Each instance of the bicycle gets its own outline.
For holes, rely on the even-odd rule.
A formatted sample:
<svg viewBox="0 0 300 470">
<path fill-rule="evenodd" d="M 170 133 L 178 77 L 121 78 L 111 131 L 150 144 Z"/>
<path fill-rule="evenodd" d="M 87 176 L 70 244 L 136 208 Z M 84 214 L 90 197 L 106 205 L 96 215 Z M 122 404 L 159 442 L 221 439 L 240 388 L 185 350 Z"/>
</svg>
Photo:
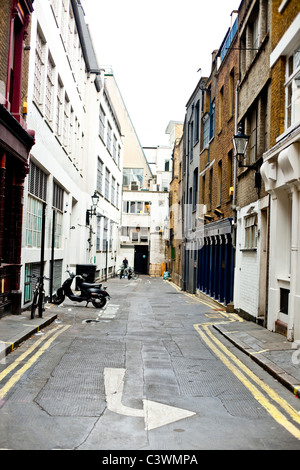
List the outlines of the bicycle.
<svg viewBox="0 0 300 470">
<path fill-rule="evenodd" d="M 125 269 L 125 274 L 129 280 L 131 279 L 136 280 L 138 277 L 133 268 L 130 267 Z"/>
<path fill-rule="evenodd" d="M 45 293 L 44 288 L 44 284 L 43 280 L 45 279 L 47 280 L 51 280 L 45 276 L 41 277 L 42 276 L 30 275 L 32 276 L 27 276 L 33 278 L 37 278 L 37 281 L 35 287 L 31 308 L 31 319 L 34 319 L 35 315 L 36 308 L 38 307 L 39 317 L 42 318 L 42 314 L 45 310 L 44 305 Z"/>
<path fill-rule="evenodd" d="M 121 277 L 122 273 L 123 275 L 124 269 L 123 265 L 121 265 L 119 269 L 116 271 L 115 272 L 115 277 Z"/>
</svg>

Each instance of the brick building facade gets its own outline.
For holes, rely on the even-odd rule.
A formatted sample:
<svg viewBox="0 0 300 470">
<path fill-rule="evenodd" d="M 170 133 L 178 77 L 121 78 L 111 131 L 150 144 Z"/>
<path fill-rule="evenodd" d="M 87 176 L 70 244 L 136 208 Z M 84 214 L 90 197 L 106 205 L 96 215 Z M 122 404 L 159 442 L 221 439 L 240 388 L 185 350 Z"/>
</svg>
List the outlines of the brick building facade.
<svg viewBox="0 0 300 470">
<path fill-rule="evenodd" d="M 24 181 L 29 169 L 27 161 L 29 152 L 34 143 L 34 132 L 27 130 L 26 120 L 26 95 L 28 75 L 26 69 L 29 61 L 26 57 L 25 42 L 28 35 L 28 30 L 31 14 L 33 10 L 33 0 L 6 0 L 1 2 L 0 9 L 1 35 L 0 64 L 0 316 L 9 313 L 20 313 L 21 304 L 20 281 L 21 246 Z"/>
<path fill-rule="evenodd" d="M 191 165 L 185 167 L 182 204 L 191 204 L 196 191 L 200 209 L 197 213 L 198 226 L 194 225 L 194 219 L 190 225 L 195 234 L 191 239 L 197 248 L 198 256 L 189 258 L 185 252 L 185 278 L 183 288 L 192 292 L 196 280 L 198 293 L 204 293 L 226 305 L 233 303 L 235 311 L 262 324 L 272 330 L 282 331 L 291 340 L 300 338 L 300 303 L 299 241 L 300 225 L 299 216 L 300 202 L 299 198 L 300 118 L 299 98 L 300 56 L 300 17 L 299 6 L 296 1 L 242 0 L 239 6 L 237 23 L 233 23 L 218 51 L 213 52 L 212 70 L 202 89 L 201 103 L 200 148 L 199 156 L 194 153 L 193 165 L 199 168 L 199 177 L 194 186 L 188 176 L 187 169 L 191 170 Z M 239 128 L 250 138 L 243 162 L 238 163 L 232 144 L 232 138 Z M 190 154 L 190 132 L 192 96 L 186 111 L 184 141 L 184 159 L 188 159 Z M 186 259 L 192 260 L 192 273 L 186 266 Z M 183 244 L 188 240 L 187 233 L 183 231 Z"/>
<path fill-rule="evenodd" d="M 197 289 L 202 292 L 227 305 L 233 300 L 234 247 L 233 242 L 233 216 L 232 207 L 234 192 L 234 164 L 232 139 L 235 129 L 235 90 L 239 74 L 238 52 L 235 48 L 237 37 L 237 20 L 234 20 L 218 51 L 213 52 L 212 69 L 203 94 L 204 99 L 201 117 L 201 140 L 199 192 L 199 203 L 203 213 L 203 223 L 197 262 Z"/>
<path fill-rule="evenodd" d="M 300 208 L 299 190 L 300 170 L 300 102 L 299 97 L 300 61 L 300 19 L 299 2 L 291 0 L 287 1 L 273 0 L 272 5 L 272 48 L 270 56 L 270 73 L 271 77 L 270 94 L 271 107 L 270 120 L 270 145 L 263 155 L 262 175 L 267 191 L 270 196 L 270 245 L 267 325 L 268 329 L 278 331 L 286 335 L 289 340 L 300 340 L 300 273 L 299 268 L 300 222 L 299 218 Z"/>
<path fill-rule="evenodd" d="M 266 323 L 267 297 L 266 292 L 268 260 L 268 234 L 269 200 L 259 173 L 263 152 L 268 148 L 270 137 L 270 76 L 269 59 L 271 51 L 272 17 L 271 2 L 263 0 L 244 0 L 240 5 L 239 18 L 240 80 L 238 90 L 238 104 L 237 127 L 241 127 L 250 138 L 244 160 L 237 169 L 236 222 L 236 246 L 234 308 L 243 316 L 250 317 L 264 324 Z"/>
<path fill-rule="evenodd" d="M 170 196 L 169 200 L 170 206 L 170 237 L 168 251 L 169 266 L 168 267 L 171 273 L 172 279 L 178 286 L 181 286 L 182 280 L 182 207 L 181 203 L 182 197 L 182 166 L 183 144 L 183 135 L 182 137 L 183 126 L 181 125 L 176 127 L 175 139 L 172 158 L 173 158 L 172 177 L 170 184 Z"/>
</svg>

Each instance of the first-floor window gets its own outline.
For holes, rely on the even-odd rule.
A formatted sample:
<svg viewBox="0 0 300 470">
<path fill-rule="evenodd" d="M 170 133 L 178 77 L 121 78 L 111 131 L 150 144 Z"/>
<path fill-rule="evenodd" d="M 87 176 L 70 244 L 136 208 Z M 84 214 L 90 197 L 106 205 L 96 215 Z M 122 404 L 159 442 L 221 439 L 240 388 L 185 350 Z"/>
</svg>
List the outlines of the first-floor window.
<svg viewBox="0 0 300 470">
<path fill-rule="evenodd" d="M 101 238 L 101 217 L 97 218 L 97 224 L 96 241 L 96 249 L 98 252 L 101 248 L 100 242 Z"/>
<path fill-rule="evenodd" d="M 55 248 L 62 248 L 62 238 L 63 216 L 63 206 L 64 190 L 58 184 L 54 182 L 53 185 L 53 206 L 56 210 L 56 214 L 55 235 Z"/>
<path fill-rule="evenodd" d="M 26 245 L 30 247 L 41 247 L 41 236 L 42 218 L 43 202 L 30 195 L 28 197 L 27 213 L 26 228 Z"/>
<path fill-rule="evenodd" d="M 108 237 L 108 220 L 105 216 L 103 219 L 104 223 L 103 224 L 103 251 L 106 251 L 107 247 Z"/>
<path fill-rule="evenodd" d="M 245 247 L 246 249 L 250 249 L 257 248 L 257 215 L 255 214 L 245 218 Z"/>
<path fill-rule="evenodd" d="M 209 142 L 209 137 L 210 125 L 208 113 L 203 119 L 203 143 L 202 147 L 203 149 L 208 146 Z"/>
<path fill-rule="evenodd" d="M 291 56 L 287 59 L 286 76 L 286 129 L 293 125 L 300 121 L 300 45 Z"/>
<path fill-rule="evenodd" d="M 108 169 L 106 167 L 105 174 L 105 197 L 108 201 L 109 199 L 109 195 L 110 179 L 110 173 Z"/>
</svg>

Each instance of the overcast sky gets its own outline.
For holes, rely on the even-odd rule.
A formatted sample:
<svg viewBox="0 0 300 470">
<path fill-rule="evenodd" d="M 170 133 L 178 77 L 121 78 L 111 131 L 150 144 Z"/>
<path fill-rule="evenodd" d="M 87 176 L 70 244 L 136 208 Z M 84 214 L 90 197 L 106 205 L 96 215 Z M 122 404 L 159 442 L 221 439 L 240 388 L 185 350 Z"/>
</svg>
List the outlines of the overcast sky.
<svg viewBox="0 0 300 470">
<path fill-rule="evenodd" d="M 227 31 L 231 24 L 231 12 L 238 9 L 241 0 L 107 0 L 81 0 L 86 16 L 86 21 L 90 28 L 99 65 L 108 65 L 112 67 L 117 83 L 142 146 L 166 145 L 169 137 L 164 133 L 170 120 L 184 121 L 186 104 L 200 78 L 210 74 L 211 57 L 212 51 L 219 48 Z"/>
</svg>

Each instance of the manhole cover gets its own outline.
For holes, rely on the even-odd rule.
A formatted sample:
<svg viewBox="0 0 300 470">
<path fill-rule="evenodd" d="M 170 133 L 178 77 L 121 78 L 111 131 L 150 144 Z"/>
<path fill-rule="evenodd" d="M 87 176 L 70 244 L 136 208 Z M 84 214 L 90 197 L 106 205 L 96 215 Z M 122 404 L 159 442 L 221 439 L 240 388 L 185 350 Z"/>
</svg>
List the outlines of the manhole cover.
<svg viewBox="0 0 300 470">
<path fill-rule="evenodd" d="M 90 323 L 96 323 L 100 321 L 96 319 L 87 319 L 82 321 L 83 324 Z"/>
</svg>

